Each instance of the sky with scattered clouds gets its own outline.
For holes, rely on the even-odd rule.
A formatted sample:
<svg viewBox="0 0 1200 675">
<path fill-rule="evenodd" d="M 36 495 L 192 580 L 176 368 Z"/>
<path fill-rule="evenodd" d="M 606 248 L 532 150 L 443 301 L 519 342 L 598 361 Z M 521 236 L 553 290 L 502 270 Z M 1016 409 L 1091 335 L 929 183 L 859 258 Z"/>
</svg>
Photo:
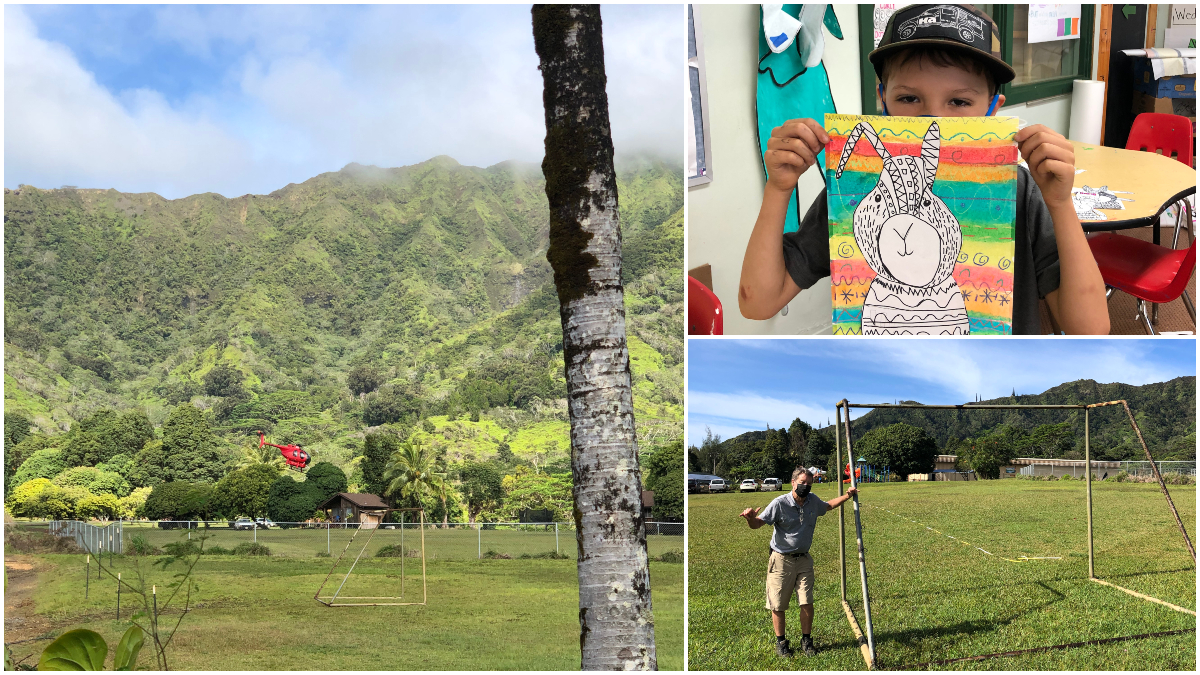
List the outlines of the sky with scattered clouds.
<svg viewBox="0 0 1200 675">
<path fill-rule="evenodd" d="M 542 82 L 533 45 L 529 5 L 398 5 L 7 5 L 4 10 L 4 185 L 55 188 L 65 185 L 156 193 L 172 199 L 209 191 L 229 197 L 270 192 L 353 162 L 388 167 L 409 165 L 446 154 L 467 165 L 487 166 L 506 160 L 540 163 L 543 152 Z M 682 162 L 685 14 L 680 5 L 607 5 L 602 8 L 612 134 L 618 161 L 644 154 Z"/>
<path fill-rule="evenodd" d="M 790 339 L 724 340 L 688 340 L 688 444 L 701 444 L 707 429 L 726 439 L 751 430 L 786 427 L 797 417 L 816 427 L 832 423 L 835 402 L 845 398 L 858 404 L 911 400 L 931 404 L 955 404 L 1010 395 L 1014 389 L 1019 394 L 1038 394 L 1060 384 L 1081 379 L 1142 385 L 1196 374 L 1196 348 L 1193 340 L 1028 340 L 1024 339 L 918 340 L 868 340 Z"/>
</svg>

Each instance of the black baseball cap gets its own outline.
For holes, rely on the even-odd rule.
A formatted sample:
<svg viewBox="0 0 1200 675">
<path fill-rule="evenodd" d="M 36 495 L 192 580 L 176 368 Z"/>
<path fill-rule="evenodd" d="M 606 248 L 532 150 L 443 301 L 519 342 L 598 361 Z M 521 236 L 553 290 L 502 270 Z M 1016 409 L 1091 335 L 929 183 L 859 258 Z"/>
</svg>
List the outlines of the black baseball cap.
<svg viewBox="0 0 1200 675">
<path fill-rule="evenodd" d="M 1002 59 L 998 27 L 991 17 L 970 5 L 944 5 L 922 4 L 902 7 L 893 13 L 887 23 L 878 46 L 868 57 L 881 81 L 884 61 L 888 55 L 905 48 L 923 45 L 958 51 L 975 56 L 991 73 L 997 85 L 1007 83 L 1015 79 L 1015 70 Z"/>
</svg>

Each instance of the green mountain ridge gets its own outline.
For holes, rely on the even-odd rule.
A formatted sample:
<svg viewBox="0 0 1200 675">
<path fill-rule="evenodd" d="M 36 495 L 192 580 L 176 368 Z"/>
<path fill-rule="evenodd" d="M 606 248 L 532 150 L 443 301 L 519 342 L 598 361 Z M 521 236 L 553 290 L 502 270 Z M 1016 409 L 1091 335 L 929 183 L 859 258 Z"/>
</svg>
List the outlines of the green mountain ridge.
<svg viewBox="0 0 1200 675">
<path fill-rule="evenodd" d="M 96 410 L 141 408 L 159 425 L 173 406 L 188 400 L 205 410 L 231 451 L 261 425 L 278 441 L 304 443 L 317 459 L 346 465 L 360 448 L 362 435 L 383 423 L 404 434 L 427 434 L 451 460 L 495 454 L 502 444 L 519 453 L 566 457 L 567 435 L 558 305 L 546 256 L 548 211 L 539 167 L 510 161 L 485 168 L 463 166 L 446 156 L 418 164 L 390 169 L 353 164 L 267 194 L 227 198 L 209 193 L 169 201 L 157 195 L 74 188 L 5 190 L 5 412 L 25 415 L 42 434 L 62 434 Z M 628 330 L 640 440 L 645 444 L 682 435 L 683 170 L 645 161 L 617 175 L 624 246 Z M 236 368 L 248 401 L 205 394 L 205 376 L 216 366 Z M 362 366 L 380 372 L 383 384 L 364 396 L 347 390 L 347 374 Z"/>
<path fill-rule="evenodd" d="M 1088 379 L 1066 382 L 1035 395 L 1021 395 L 979 401 L 978 404 L 1089 404 L 1126 399 L 1154 458 L 1195 459 L 1196 376 L 1183 376 L 1168 381 L 1138 386 L 1121 383 L 1101 383 Z M 1083 455 L 1083 414 L 1081 410 L 1039 409 L 944 410 L 880 408 L 851 419 L 852 439 L 857 439 L 874 429 L 901 422 L 924 428 L 944 448 L 949 439 L 961 439 L 986 435 L 1004 424 L 1030 431 L 1040 425 L 1069 423 L 1073 440 L 1071 454 Z M 1090 410 L 1090 443 L 1096 459 L 1143 459 L 1144 454 L 1121 405 Z M 818 429 L 832 438 L 833 426 Z"/>
</svg>

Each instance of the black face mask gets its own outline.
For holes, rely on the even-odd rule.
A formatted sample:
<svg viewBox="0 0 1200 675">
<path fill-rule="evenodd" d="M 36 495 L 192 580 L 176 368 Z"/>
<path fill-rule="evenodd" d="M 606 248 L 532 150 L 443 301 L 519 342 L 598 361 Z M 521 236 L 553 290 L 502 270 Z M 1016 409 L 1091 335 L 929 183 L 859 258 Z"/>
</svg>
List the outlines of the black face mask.
<svg viewBox="0 0 1200 675">
<path fill-rule="evenodd" d="M 811 489 L 811 486 L 807 484 L 800 484 L 794 489 L 799 499 L 804 499 Z"/>
</svg>

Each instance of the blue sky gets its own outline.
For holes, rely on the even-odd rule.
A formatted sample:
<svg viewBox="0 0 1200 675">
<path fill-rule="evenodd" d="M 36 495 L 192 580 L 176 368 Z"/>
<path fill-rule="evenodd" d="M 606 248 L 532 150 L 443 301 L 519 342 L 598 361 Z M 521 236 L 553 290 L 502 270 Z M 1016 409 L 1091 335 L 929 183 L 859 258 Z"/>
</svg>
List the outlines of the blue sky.
<svg viewBox="0 0 1200 675">
<path fill-rule="evenodd" d="M 846 398 L 855 403 L 893 402 L 897 399 L 933 404 L 957 404 L 974 400 L 976 393 L 985 399 L 1009 395 L 1015 389 L 1018 394 L 1037 394 L 1062 383 L 1082 379 L 1140 385 L 1196 374 L 1196 348 L 1194 340 L 1023 340 L 838 340 L 822 339 L 688 340 L 688 443 L 700 444 L 708 427 L 725 439 L 750 430 L 785 427 L 797 417 L 815 426 L 834 419 L 834 402 Z"/>
<path fill-rule="evenodd" d="M 389 167 L 410 165 L 444 153 L 467 165 L 488 166 L 508 159 L 540 163 L 543 151 L 542 83 L 533 46 L 529 5 L 7 5 L 5 9 L 5 186 L 114 188 L 127 192 L 156 192 L 171 199 L 211 190 L 229 197 L 270 192 L 353 162 Z M 680 5 L 611 5 L 602 7 L 612 133 L 618 161 L 645 154 L 681 159 L 684 15 Z"/>
</svg>

